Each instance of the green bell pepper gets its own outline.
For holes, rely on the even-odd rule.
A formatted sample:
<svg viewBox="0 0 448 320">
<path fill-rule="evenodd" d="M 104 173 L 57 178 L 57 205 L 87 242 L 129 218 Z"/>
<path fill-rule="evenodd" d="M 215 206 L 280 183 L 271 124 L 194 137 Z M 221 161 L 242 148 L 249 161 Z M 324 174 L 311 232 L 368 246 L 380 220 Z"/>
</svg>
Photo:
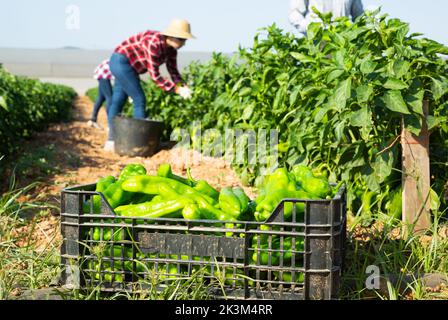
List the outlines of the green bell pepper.
<svg viewBox="0 0 448 320">
<path fill-rule="evenodd" d="M 327 196 L 332 195 L 332 189 L 329 183 L 326 179 L 311 177 L 309 177 L 304 179 L 303 183 L 301 185 L 304 190 L 310 194 L 314 195 L 324 200 Z"/>
<path fill-rule="evenodd" d="M 133 257 L 132 248 L 117 246 L 106 246 L 101 251 L 99 258 L 109 258 L 124 259 L 122 260 L 114 260 L 113 267 L 114 271 L 133 271 Z M 112 266 L 111 261 L 107 260 L 102 260 L 98 261 L 89 260 L 88 265 L 89 269 L 93 270 L 98 272 L 98 273 L 95 273 L 95 279 L 100 280 L 100 276 L 99 271 L 102 271 L 105 273 L 103 279 L 107 281 L 112 281 Z M 145 270 L 144 265 L 141 261 L 135 259 L 136 271 L 138 272 L 142 272 Z M 144 254 L 140 252 L 135 252 L 136 259 L 141 259 L 146 258 Z M 115 281 L 119 282 L 123 281 L 121 274 L 115 274 Z"/>
<path fill-rule="evenodd" d="M 126 239 L 126 231 L 124 228 L 120 227 L 119 228 L 105 227 L 99 228 L 101 227 L 95 227 L 94 230 L 92 237 L 93 241 L 109 241 L 113 239 L 113 241 L 121 241 Z M 101 236 L 101 229 L 103 233 Z M 106 221 L 109 222 L 111 221 Z"/>
<path fill-rule="evenodd" d="M 273 272 L 273 273 L 276 279 L 280 281 L 282 277 L 282 281 L 286 282 L 293 283 L 293 277 L 292 272 L 283 272 L 281 276 L 280 277 L 280 272 L 276 271 Z M 295 272 L 295 283 L 303 283 L 304 281 L 304 273 L 302 272 Z"/>
<path fill-rule="evenodd" d="M 226 187 L 227 188 L 222 188 L 219 195 L 219 203 L 221 210 L 222 210 L 226 213 L 236 218 L 238 218 L 242 211 L 240 199 L 234 194 L 232 188 Z"/>
<path fill-rule="evenodd" d="M 101 275 L 102 273 L 103 277 L 102 281 L 111 282 L 123 282 L 123 277 L 122 275 L 118 273 L 114 273 L 111 268 L 111 264 L 110 261 L 104 261 L 101 263 L 98 261 L 92 262 L 94 261 L 90 261 L 89 265 L 89 269 L 94 271 L 93 275 L 96 280 L 101 280 Z M 122 269 L 121 265 L 118 261 L 114 261 L 114 271 L 116 272 Z"/>
<path fill-rule="evenodd" d="M 249 205 L 251 201 L 250 198 L 249 198 L 241 187 L 234 187 L 232 190 L 238 199 L 241 205 L 241 213 L 239 217 L 240 219 L 249 209 Z"/>
<path fill-rule="evenodd" d="M 294 174 L 290 173 L 284 168 L 278 168 L 273 174 L 268 176 L 259 196 L 255 200 L 256 207 L 254 214 L 256 221 L 264 221 L 269 218 L 269 217 L 275 208 L 281 201 L 283 199 L 291 198 L 292 199 L 317 199 L 317 196 L 308 192 L 297 185 L 297 181 L 303 181 L 304 183 L 310 179 L 314 179 L 310 169 L 304 166 L 295 166 Z M 291 202 L 284 203 L 283 212 L 285 220 L 290 221 L 292 217 L 294 206 L 295 205 Z M 305 208 L 305 204 L 301 202 L 295 204 L 297 214 L 302 214 Z M 310 184 L 310 188 L 314 186 L 314 182 Z M 296 221 L 300 221 L 300 217 L 297 217 Z"/>
<path fill-rule="evenodd" d="M 119 180 L 125 180 L 130 177 L 133 176 L 142 175 L 146 175 L 147 172 L 145 167 L 143 165 L 139 164 L 127 164 L 122 170 L 119 177 Z"/>
<path fill-rule="evenodd" d="M 180 196 L 175 199 L 158 202 L 154 203 L 150 202 L 141 203 L 141 204 L 121 206 L 115 210 L 118 215 L 128 217 L 153 218 L 161 218 L 174 213 L 179 212 L 178 216 L 181 216 L 180 212 L 183 210 L 186 205 L 194 202 L 189 198 L 184 196 Z"/>
<path fill-rule="evenodd" d="M 268 265 L 275 266 L 279 265 L 279 253 L 277 252 L 269 252 L 268 249 L 268 244 L 264 243 L 259 246 L 261 247 L 256 249 L 252 255 L 252 261 L 255 263 L 259 265 Z M 271 250 L 273 249 L 275 248 L 271 248 Z"/>
<path fill-rule="evenodd" d="M 130 203 L 134 195 L 133 193 L 124 191 L 121 186 L 123 180 L 119 180 L 109 186 L 103 193 L 103 194 L 111 207 L 113 209 L 117 208 L 119 206 L 124 205 Z"/>
<path fill-rule="evenodd" d="M 131 199 L 131 200 L 129 204 L 138 204 L 140 203 L 152 201 L 154 198 L 154 196 L 142 193 L 136 193 Z"/>
<path fill-rule="evenodd" d="M 281 245 L 281 239 L 277 236 L 272 236 L 271 245 L 271 265 L 279 265 L 280 261 L 280 257 L 283 256 L 283 265 L 292 265 L 292 237 L 285 237 L 283 240 L 283 250 L 280 249 Z M 255 249 L 252 255 L 252 262 L 263 265 L 268 265 L 269 259 L 269 246 L 267 237 L 260 237 L 260 245 L 258 245 L 258 236 L 255 236 L 252 240 L 252 248 Z M 297 251 L 304 252 L 304 238 L 295 238 L 295 261 L 300 261 L 304 256 Z M 258 260 L 258 251 L 260 256 L 260 260 Z"/>
<path fill-rule="evenodd" d="M 160 185 L 168 186 L 169 187 L 179 194 L 186 195 L 199 196 L 214 205 L 217 202 L 208 196 L 200 193 L 195 189 L 180 182 L 175 180 L 163 177 L 142 175 L 143 176 L 137 176 L 131 177 L 122 183 L 121 187 L 126 191 L 137 193 L 144 193 L 152 195 L 163 195 L 161 190 Z"/>
<path fill-rule="evenodd" d="M 207 195 L 203 194 L 191 187 L 172 179 L 155 176 L 135 176 L 128 179 L 122 183 L 122 188 L 127 191 L 132 192 L 137 192 L 155 195 L 162 195 L 165 199 L 166 191 L 170 189 L 175 199 L 176 195 L 175 192 L 193 201 L 199 208 L 201 212 L 201 216 L 203 219 L 214 220 L 222 220 L 227 215 L 223 212 L 215 207 L 217 203 L 214 199 Z"/>
<path fill-rule="evenodd" d="M 155 176 L 135 176 L 137 177 L 132 177 L 123 182 L 122 187 L 125 190 L 131 192 L 141 192 L 154 195 L 164 195 L 162 188 L 170 188 L 179 194 L 187 196 L 195 201 L 201 209 L 205 209 L 210 211 L 216 215 L 220 214 L 214 206 L 218 203 L 212 198 L 207 195 L 201 193 L 191 187 L 174 180 L 167 178 Z"/>
<path fill-rule="evenodd" d="M 190 180 L 177 175 L 173 174 L 172 170 L 171 165 L 167 163 L 162 163 L 164 164 L 159 165 L 157 172 L 157 176 L 162 177 L 163 177 L 175 180 L 189 186 L 193 186 L 192 182 Z"/>
<path fill-rule="evenodd" d="M 212 198 L 216 201 L 218 201 L 220 193 L 207 182 L 208 181 L 202 180 L 198 180 L 195 184 L 193 188 L 197 191 Z"/>
<path fill-rule="evenodd" d="M 98 192 L 104 193 L 105 190 L 111 185 L 116 182 L 116 181 L 115 177 L 111 176 L 107 176 L 99 179 L 96 185 L 96 187 L 95 191 Z M 93 213 L 97 213 L 97 214 L 101 212 L 101 196 L 97 195 L 93 195 Z M 85 209 L 84 207 L 84 212 L 88 213 L 90 210 L 89 204 L 87 203 Z"/>
<path fill-rule="evenodd" d="M 182 211 L 182 215 L 185 220 L 197 220 L 201 219 L 201 212 L 197 204 L 193 203 L 188 203 L 190 204 L 186 204 Z"/>
<path fill-rule="evenodd" d="M 229 188 L 222 188 L 219 197 L 219 201 L 220 209 L 229 215 L 229 217 L 238 220 L 249 220 L 253 212 L 248 212 L 249 210 L 250 199 L 245 193 L 243 189 L 239 187 Z"/>
<path fill-rule="evenodd" d="M 292 172 L 298 184 L 308 193 L 323 199 L 333 194 L 333 191 L 328 181 L 323 173 L 319 169 L 315 170 L 317 177 L 313 174 L 313 170 L 306 166 L 302 165 L 297 165 L 292 167 Z"/>
<path fill-rule="evenodd" d="M 311 169 L 308 167 L 304 165 L 296 165 L 292 167 L 292 172 L 295 177 L 296 181 L 300 184 L 304 184 L 303 183 L 305 179 L 313 177 L 313 173 Z"/>
<path fill-rule="evenodd" d="M 199 192 L 203 194 L 207 195 L 217 201 L 218 201 L 219 197 L 219 192 L 208 183 L 207 181 L 203 180 L 195 180 L 191 175 L 190 168 L 187 168 L 187 176 L 190 183 L 193 188 Z"/>
<path fill-rule="evenodd" d="M 275 208 L 280 202 L 282 199 L 291 198 L 296 198 L 297 192 L 291 190 L 279 188 L 275 190 L 273 188 L 268 194 L 270 195 L 265 196 L 264 200 L 260 201 L 258 205 L 256 206 L 256 210 L 254 216 L 257 221 L 264 221 L 269 218 Z M 292 214 L 293 210 L 293 203 L 285 203 L 283 212 L 286 220 L 290 218 Z"/>
</svg>

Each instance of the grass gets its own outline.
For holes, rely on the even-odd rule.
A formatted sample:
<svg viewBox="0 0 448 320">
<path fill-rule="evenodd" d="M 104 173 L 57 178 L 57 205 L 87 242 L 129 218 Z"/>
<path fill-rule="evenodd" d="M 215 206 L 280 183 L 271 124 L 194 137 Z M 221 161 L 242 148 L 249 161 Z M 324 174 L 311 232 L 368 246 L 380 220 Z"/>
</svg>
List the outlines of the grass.
<svg viewBox="0 0 448 320">
<path fill-rule="evenodd" d="M 36 250 L 36 244 L 33 237 L 33 232 L 38 226 L 38 221 L 47 215 L 46 204 L 19 202 L 19 198 L 34 188 L 37 184 L 35 183 L 20 189 L 15 189 L 14 182 L 14 178 L 10 184 L 9 190 L 1 196 L 0 201 L 0 299 L 6 299 L 10 298 L 24 288 L 29 289 L 36 289 L 48 286 L 52 280 L 56 277 L 59 272 L 59 254 L 57 249 L 50 244 L 53 239 L 49 239 L 48 247 L 41 250 Z M 34 218 L 30 219 L 27 217 L 34 210 Z"/>
<path fill-rule="evenodd" d="M 109 293 L 101 292 L 101 282 L 95 287 L 91 287 L 83 290 L 77 289 L 73 289 L 70 295 L 72 299 L 81 300 L 119 300 L 123 299 L 128 300 L 206 300 L 210 299 L 208 288 L 204 283 L 204 277 L 205 273 L 201 271 L 194 273 L 189 278 L 181 277 L 173 277 L 169 279 L 162 280 L 159 273 L 153 271 L 148 273 L 150 279 L 143 280 L 133 286 L 134 290 L 132 292 L 128 291 Z"/>
<path fill-rule="evenodd" d="M 407 299 L 446 299 L 447 291 L 433 292 L 426 290 L 421 278 L 426 274 L 439 273 L 448 277 L 448 238 L 439 234 L 440 230 L 448 225 L 443 213 L 437 213 L 433 215 L 433 222 L 430 229 L 423 234 L 416 234 L 406 238 L 396 237 L 401 229 L 397 227 L 399 223 L 378 212 L 375 217 L 377 228 L 367 228 L 370 233 L 359 236 L 359 224 L 355 221 L 349 230 L 346 257 L 346 267 L 343 284 L 343 299 L 386 299 L 390 300 Z M 381 280 L 379 289 L 367 289 L 366 280 L 371 273 L 366 273 L 368 266 L 375 266 L 379 268 Z"/>
</svg>

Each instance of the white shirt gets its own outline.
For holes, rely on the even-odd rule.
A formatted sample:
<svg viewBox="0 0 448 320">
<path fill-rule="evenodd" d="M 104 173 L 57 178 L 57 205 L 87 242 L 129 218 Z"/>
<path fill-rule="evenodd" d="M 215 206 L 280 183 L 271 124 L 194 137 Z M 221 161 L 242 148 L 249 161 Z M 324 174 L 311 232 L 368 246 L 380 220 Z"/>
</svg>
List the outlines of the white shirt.
<svg viewBox="0 0 448 320">
<path fill-rule="evenodd" d="M 114 79 L 114 78 L 110 70 L 109 59 L 105 59 L 107 60 L 103 60 L 100 65 L 98 65 L 94 71 L 94 79 L 98 80 L 103 79 L 110 80 Z"/>
<path fill-rule="evenodd" d="M 354 20 L 364 12 L 363 6 L 361 0 L 291 0 L 290 5 L 289 22 L 298 29 L 298 31 L 305 34 L 308 26 L 312 22 L 317 22 L 322 20 L 312 11 L 312 7 L 314 7 L 320 12 L 325 13 L 332 12 L 334 18 L 345 16 L 350 17 Z"/>
</svg>

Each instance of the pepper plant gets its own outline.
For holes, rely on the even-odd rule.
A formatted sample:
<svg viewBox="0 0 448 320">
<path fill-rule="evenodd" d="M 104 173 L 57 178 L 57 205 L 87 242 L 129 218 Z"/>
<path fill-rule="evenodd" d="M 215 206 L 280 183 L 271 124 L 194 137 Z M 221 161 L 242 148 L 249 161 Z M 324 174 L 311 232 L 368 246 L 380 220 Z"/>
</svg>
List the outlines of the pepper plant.
<svg viewBox="0 0 448 320">
<path fill-rule="evenodd" d="M 255 36 L 252 48 L 241 48 L 231 58 L 217 53 L 205 64 L 193 63 L 185 70 L 184 79 L 195 90 L 192 99 L 187 101 L 158 89 L 153 83 L 146 86 L 148 101 L 148 115 L 163 120 L 170 130 L 178 127 L 192 129 L 194 120 L 200 120 L 203 129 L 214 128 L 222 132 L 227 128 L 254 129 L 276 129 L 279 133 L 278 151 L 281 165 L 305 164 L 326 172 L 331 181 L 344 180 L 348 186 L 348 206 L 354 213 L 359 209 L 368 212 L 375 208 L 386 210 L 401 183 L 401 153 L 399 142 L 402 125 L 414 134 L 419 134 L 425 120 L 430 132 L 432 187 L 439 196 L 445 192 L 444 185 L 448 178 L 447 162 L 448 156 L 447 146 L 448 136 L 447 116 L 448 96 L 447 62 L 440 56 L 448 53 L 448 48 L 419 34 L 409 32 L 409 24 L 381 14 L 379 10 L 362 15 L 353 23 L 347 18 L 332 19 L 331 14 L 318 14 L 323 22 L 310 23 L 306 37 L 299 38 L 290 33 L 285 33 L 275 25 L 263 29 Z M 261 166 L 247 164 L 234 166 L 245 182 L 253 183 L 261 174 Z M 424 118 L 423 105 L 425 99 L 429 104 L 429 116 Z"/>
</svg>

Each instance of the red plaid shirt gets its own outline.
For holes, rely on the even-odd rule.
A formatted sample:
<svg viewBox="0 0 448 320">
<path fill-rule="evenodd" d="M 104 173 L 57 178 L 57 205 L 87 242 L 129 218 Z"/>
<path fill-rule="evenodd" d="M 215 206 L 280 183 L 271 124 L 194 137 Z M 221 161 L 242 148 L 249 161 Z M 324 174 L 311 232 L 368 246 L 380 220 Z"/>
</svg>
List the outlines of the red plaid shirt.
<svg viewBox="0 0 448 320">
<path fill-rule="evenodd" d="M 97 80 L 103 79 L 107 79 L 109 80 L 113 79 L 113 76 L 110 70 L 109 64 L 109 60 L 107 59 L 106 59 L 99 65 L 97 67 L 94 72 L 94 78 Z"/>
<path fill-rule="evenodd" d="M 182 79 L 177 67 L 177 50 L 167 45 L 166 40 L 164 35 L 157 31 L 145 31 L 130 37 L 115 49 L 115 52 L 125 55 L 128 59 L 130 64 L 139 75 L 148 71 L 151 77 L 159 87 L 166 91 L 170 91 L 174 88 L 176 84 L 182 81 Z M 173 81 L 164 78 L 160 75 L 159 68 L 164 62 Z"/>
</svg>

